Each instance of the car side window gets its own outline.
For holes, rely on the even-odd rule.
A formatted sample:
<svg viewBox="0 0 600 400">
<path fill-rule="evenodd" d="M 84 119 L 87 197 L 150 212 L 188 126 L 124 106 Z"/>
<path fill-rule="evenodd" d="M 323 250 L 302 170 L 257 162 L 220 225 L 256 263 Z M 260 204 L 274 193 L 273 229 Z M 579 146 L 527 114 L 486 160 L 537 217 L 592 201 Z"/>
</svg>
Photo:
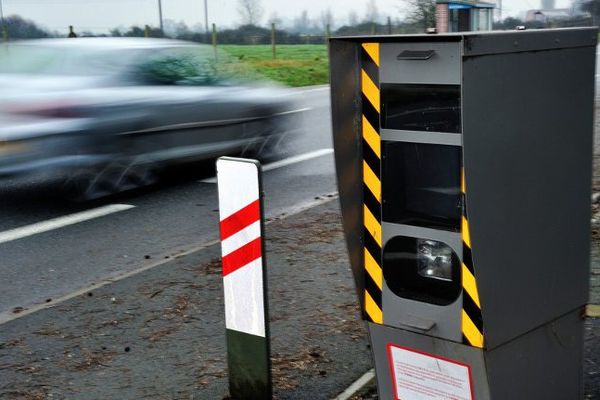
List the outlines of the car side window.
<svg viewBox="0 0 600 400">
<path fill-rule="evenodd" d="M 134 79 L 138 82 L 145 85 L 183 85 L 206 86 L 222 84 L 224 78 L 220 75 L 214 58 L 199 49 L 193 48 L 186 49 L 165 49 L 151 55 L 146 59 L 141 61 L 134 69 Z"/>
</svg>

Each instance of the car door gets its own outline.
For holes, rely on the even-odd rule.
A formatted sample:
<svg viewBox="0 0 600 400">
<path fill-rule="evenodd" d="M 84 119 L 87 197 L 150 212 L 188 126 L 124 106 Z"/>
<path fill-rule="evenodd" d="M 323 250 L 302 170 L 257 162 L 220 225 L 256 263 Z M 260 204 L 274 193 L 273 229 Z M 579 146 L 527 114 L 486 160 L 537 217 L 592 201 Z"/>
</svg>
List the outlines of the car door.
<svg viewBox="0 0 600 400">
<path fill-rule="evenodd" d="M 222 73 L 222 67 L 212 54 L 201 46 L 183 45 L 158 49 L 142 59 L 134 68 L 134 79 L 138 84 L 136 88 L 148 109 L 148 118 L 140 132 L 134 134 L 138 147 L 142 142 L 145 148 L 151 148 L 157 157 L 165 161 L 174 161 L 192 158 L 207 158 L 229 153 L 243 148 L 248 142 L 248 124 L 254 123 L 258 111 L 247 97 L 238 95 L 243 88 L 229 84 Z"/>
</svg>

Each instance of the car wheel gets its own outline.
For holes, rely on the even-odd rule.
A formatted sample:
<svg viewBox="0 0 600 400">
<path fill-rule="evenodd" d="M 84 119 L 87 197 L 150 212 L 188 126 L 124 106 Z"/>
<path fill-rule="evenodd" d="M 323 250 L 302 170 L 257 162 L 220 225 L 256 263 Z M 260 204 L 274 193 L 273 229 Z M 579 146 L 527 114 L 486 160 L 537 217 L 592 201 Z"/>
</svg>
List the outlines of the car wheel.
<svg viewBox="0 0 600 400">
<path fill-rule="evenodd" d="M 114 188 L 115 192 L 120 192 L 148 186 L 155 184 L 158 180 L 157 168 L 155 164 L 141 156 L 138 156 L 114 171 L 115 175 Z"/>
<path fill-rule="evenodd" d="M 276 159 L 285 152 L 285 140 L 286 132 L 278 121 L 273 119 L 268 119 L 260 126 L 260 134 L 254 138 L 250 144 L 246 146 L 242 153 L 242 157 L 253 158 L 263 161 L 270 161 Z"/>
<path fill-rule="evenodd" d="M 158 180 L 157 170 L 154 164 L 138 157 L 124 159 L 120 159 L 98 167 L 81 169 L 67 178 L 65 185 L 69 197 L 77 201 L 88 201 L 155 184 Z"/>
</svg>

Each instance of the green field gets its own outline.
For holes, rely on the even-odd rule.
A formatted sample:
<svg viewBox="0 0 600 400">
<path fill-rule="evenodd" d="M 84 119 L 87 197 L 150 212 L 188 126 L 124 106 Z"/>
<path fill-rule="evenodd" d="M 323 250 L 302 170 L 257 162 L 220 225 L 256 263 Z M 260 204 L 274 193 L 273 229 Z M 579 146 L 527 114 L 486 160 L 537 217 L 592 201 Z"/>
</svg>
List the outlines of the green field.
<svg viewBox="0 0 600 400">
<path fill-rule="evenodd" d="M 253 70 L 270 79 L 294 87 L 328 83 L 328 58 L 326 45 L 277 45 L 276 50 L 276 59 L 272 59 L 272 47 L 268 45 L 220 45 L 218 48 L 250 66 Z"/>
</svg>

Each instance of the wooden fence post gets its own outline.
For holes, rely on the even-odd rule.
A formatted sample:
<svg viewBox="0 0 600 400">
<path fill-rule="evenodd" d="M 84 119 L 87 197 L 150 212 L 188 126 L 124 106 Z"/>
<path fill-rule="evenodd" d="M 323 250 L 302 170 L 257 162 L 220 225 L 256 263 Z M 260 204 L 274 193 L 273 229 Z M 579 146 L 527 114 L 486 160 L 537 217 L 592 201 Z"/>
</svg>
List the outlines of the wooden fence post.
<svg viewBox="0 0 600 400">
<path fill-rule="evenodd" d="M 272 55 L 272 59 L 275 60 L 276 58 L 276 38 L 275 23 L 272 23 L 271 26 L 271 35 Z"/>
<path fill-rule="evenodd" d="M 215 60 L 218 60 L 217 47 L 217 36 L 216 25 L 214 22 L 212 25 L 212 43 L 214 51 Z"/>
</svg>

